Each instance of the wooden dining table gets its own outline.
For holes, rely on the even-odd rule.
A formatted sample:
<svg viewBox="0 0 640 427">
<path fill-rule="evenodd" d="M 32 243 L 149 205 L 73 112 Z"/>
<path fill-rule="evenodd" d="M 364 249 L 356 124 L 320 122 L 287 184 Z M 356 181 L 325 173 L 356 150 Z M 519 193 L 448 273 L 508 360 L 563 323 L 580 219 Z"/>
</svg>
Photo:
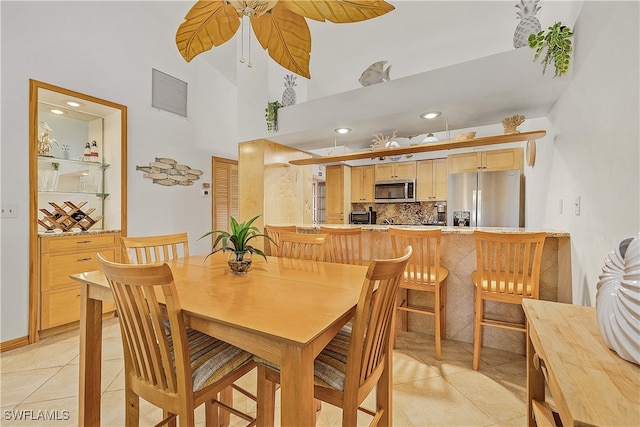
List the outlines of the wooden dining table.
<svg viewBox="0 0 640 427">
<path fill-rule="evenodd" d="M 243 349 L 280 366 L 281 370 L 281 426 L 314 426 L 315 410 L 313 394 L 313 363 L 315 358 L 340 329 L 353 317 L 367 267 L 342 264 L 269 257 L 268 261 L 254 255 L 252 266 L 245 275 L 233 275 L 227 264 L 227 254 L 219 252 L 211 256 L 200 255 L 179 259 L 168 263 L 172 270 L 187 325 Z M 102 316 L 102 303 L 113 299 L 105 277 L 100 270 L 72 275 L 81 285 L 79 426 L 100 426 Z M 391 410 L 386 410 L 381 425 L 391 425 Z M 391 367 L 388 363 L 384 380 L 391 384 Z M 258 425 L 271 425 L 273 420 L 258 419 Z M 390 397 L 379 404 L 390 405 Z"/>
</svg>

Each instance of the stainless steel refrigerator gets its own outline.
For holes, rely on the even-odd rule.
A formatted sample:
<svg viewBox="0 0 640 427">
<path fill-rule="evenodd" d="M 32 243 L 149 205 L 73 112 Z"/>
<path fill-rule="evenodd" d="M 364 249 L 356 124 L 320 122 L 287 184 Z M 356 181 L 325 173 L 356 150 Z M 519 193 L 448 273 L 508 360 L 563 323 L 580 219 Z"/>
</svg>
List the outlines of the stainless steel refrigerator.
<svg viewBox="0 0 640 427">
<path fill-rule="evenodd" d="M 448 174 L 447 223 L 450 226 L 491 227 L 519 227 L 524 226 L 524 210 L 522 193 L 523 188 L 520 170 L 508 170 L 504 171 L 460 173 Z"/>
</svg>

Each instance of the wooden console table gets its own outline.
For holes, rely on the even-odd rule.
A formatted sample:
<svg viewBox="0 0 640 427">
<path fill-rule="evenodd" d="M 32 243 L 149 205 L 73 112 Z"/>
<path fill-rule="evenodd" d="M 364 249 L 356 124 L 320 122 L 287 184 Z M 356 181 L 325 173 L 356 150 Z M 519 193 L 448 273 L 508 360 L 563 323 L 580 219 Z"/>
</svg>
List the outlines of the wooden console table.
<svg viewBox="0 0 640 427">
<path fill-rule="evenodd" d="M 557 425 L 552 411 L 556 411 L 563 426 L 640 426 L 640 367 L 621 358 L 606 346 L 599 333 L 595 308 L 537 300 L 524 300 L 523 305 L 529 328 L 529 338 L 527 348 L 528 426 Z M 545 400 L 545 380 L 556 408 L 552 410 Z"/>
</svg>

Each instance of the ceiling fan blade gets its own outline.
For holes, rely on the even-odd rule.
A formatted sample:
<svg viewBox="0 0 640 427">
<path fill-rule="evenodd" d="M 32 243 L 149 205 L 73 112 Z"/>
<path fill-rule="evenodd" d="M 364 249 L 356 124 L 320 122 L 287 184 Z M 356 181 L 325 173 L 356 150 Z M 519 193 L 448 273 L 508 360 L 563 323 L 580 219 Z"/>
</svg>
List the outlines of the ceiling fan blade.
<svg viewBox="0 0 640 427">
<path fill-rule="evenodd" d="M 270 57 L 285 68 L 303 77 L 310 78 L 309 67 L 311 44 L 311 36 L 305 17 L 293 13 L 278 2 L 271 12 L 261 16 L 251 18 L 251 24 L 255 35 L 263 48 L 268 51 Z"/>
<path fill-rule="evenodd" d="M 312 19 L 323 22 L 326 20 L 336 23 L 343 23 L 356 22 L 371 19 L 387 13 L 396 8 L 390 4 L 381 0 L 316 0 L 312 1 L 304 0 L 279 0 L 279 4 L 281 4 L 296 14 Z"/>
<path fill-rule="evenodd" d="M 179 51 L 186 61 L 189 62 L 197 55 L 210 49 L 214 46 L 218 46 L 224 43 L 233 37 L 240 25 L 240 19 L 237 13 L 233 7 L 221 0 L 211 1 L 201 1 L 196 3 L 187 14 L 184 21 L 179 27 L 176 34 L 176 43 Z"/>
</svg>

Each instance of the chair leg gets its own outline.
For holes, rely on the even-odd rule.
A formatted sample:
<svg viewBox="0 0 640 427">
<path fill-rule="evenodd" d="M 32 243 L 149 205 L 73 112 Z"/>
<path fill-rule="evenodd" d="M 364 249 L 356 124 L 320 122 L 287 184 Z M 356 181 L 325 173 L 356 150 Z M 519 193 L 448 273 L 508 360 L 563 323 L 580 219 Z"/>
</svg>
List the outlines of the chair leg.
<svg viewBox="0 0 640 427">
<path fill-rule="evenodd" d="M 125 413 L 125 425 L 128 427 L 139 427 L 139 396 L 126 386 L 125 388 L 125 400 L 126 404 Z"/>
<path fill-rule="evenodd" d="M 482 337 L 482 329 L 483 307 L 483 302 L 480 293 L 481 291 L 476 287 L 474 298 L 475 313 L 474 318 L 474 344 L 473 365 L 473 369 L 477 371 L 479 368 L 480 357 Z"/>
<path fill-rule="evenodd" d="M 440 314 L 441 318 L 440 325 L 441 335 L 442 339 L 446 339 L 446 310 L 447 290 L 446 279 L 440 286 L 440 297 L 441 305 Z"/>
<path fill-rule="evenodd" d="M 228 386 L 223 390 L 219 393 L 219 398 L 222 403 L 228 406 L 233 407 L 233 390 L 232 386 Z M 218 422 L 217 426 L 225 427 L 229 426 L 230 422 L 230 413 L 222 408 L 218 407 Z"/>
<path fill-rule="evenodd" d="M 166 426 L 169 427 L 175 427 L 177 426 L 176 422 L 176 418 L 175 416 L 170 419 L 167 422 Z M 163 419 L 166 419 L 170 417 L 171 413 L 165 410 L 163 410 Z"/>
<path fill-rule="evenodd" d="M 402 317 L 402 322 L 401 326 L 403 331 L 408 331 L 408 312 L 404 310 L 401 311 Z M 409 303 L 408 302 L 408 290 L 406 289 L 401 289 L 400 291 L 402 296 L 401 300 L 400 300 L 403 305 L 408 307 Z"/>
<path fill-rule="evenodd" d="M 434 332 L 436 351 L 436 359 L 441 361 L 441 338 L 442 340 L 441 331 L 442 326 L 441 317 L 441 294 L 438 286 L 434 295 Z"/>
<path fill-rule="evenodd" d="M 266 369 L 263 365 L 258 365 L 257 370 L 257 414 L 258 426 L 263 426 L 270 427 L 274 425 L 275 407 L 275 396 L 276 386 L 274 382 L 267 380 L 266 375 Z"/>
</svg>

